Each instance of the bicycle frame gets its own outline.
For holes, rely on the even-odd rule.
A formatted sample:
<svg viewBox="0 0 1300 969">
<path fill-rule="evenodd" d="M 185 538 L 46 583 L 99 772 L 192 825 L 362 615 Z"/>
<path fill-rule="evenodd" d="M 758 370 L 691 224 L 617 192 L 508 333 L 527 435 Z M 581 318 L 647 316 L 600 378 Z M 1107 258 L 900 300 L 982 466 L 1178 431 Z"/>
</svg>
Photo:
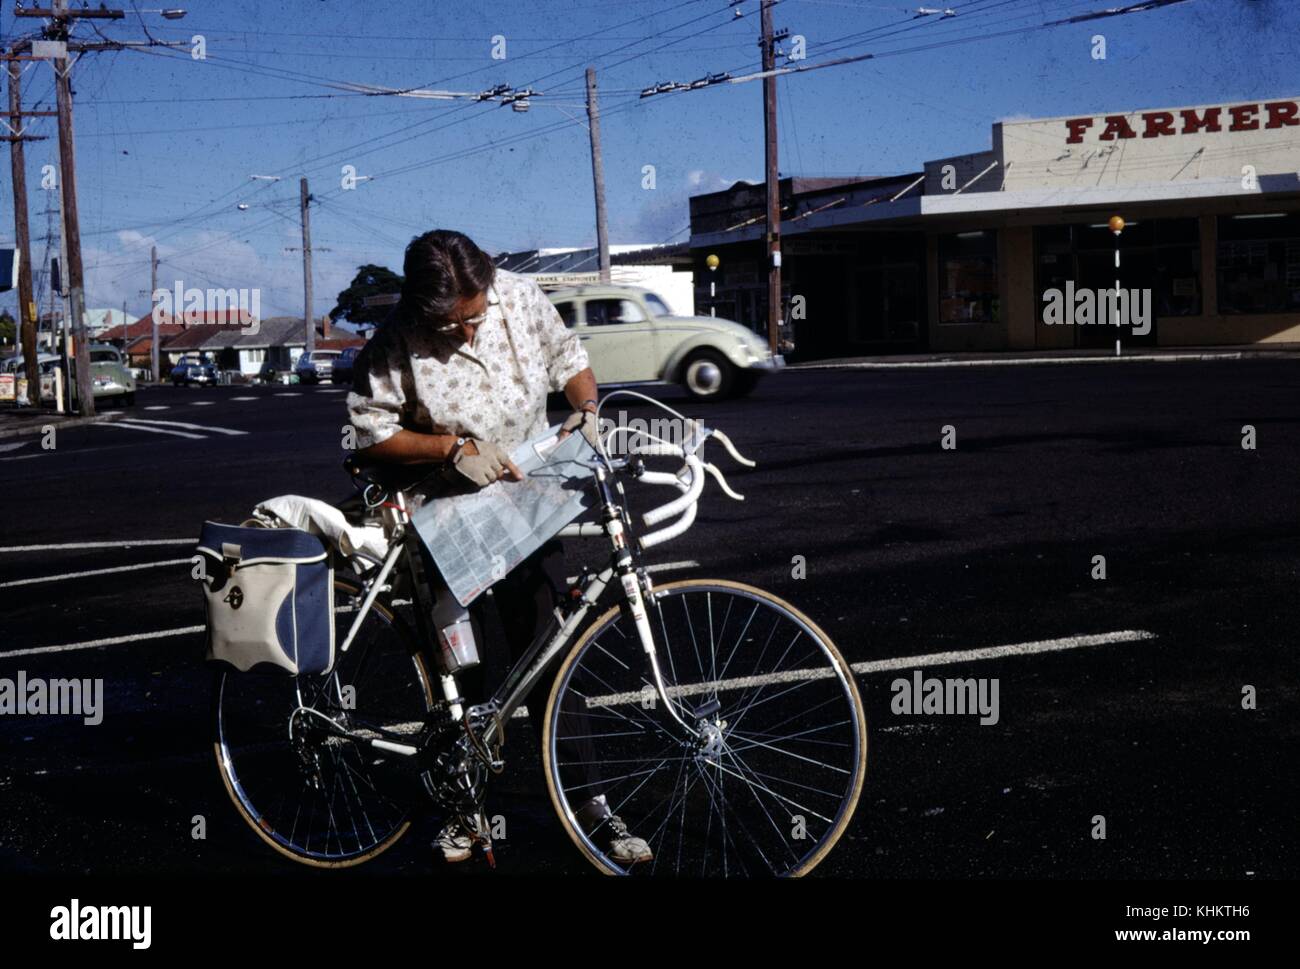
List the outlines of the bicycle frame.
<svg viewBox="0 0 1300 969">
<path fill-rule="evenodd" d="M 628 514 L 612 493 L 610 471 L 597 466 L 594 478 L 601 497 L 600 521 L 571 524 L 560 530 L 561 537 L 594 538 L 604 536 L 611 542 L 611 563 L 601 571 L 588 577 L 575 604 L 564 613 L 559 610 L 510 669 L 488 700 L 465 711 L 454 674 L 440 674 L 442 691 L 452 718 L 457 721 L 468 715 L 491 713 L 479 737 L 489 747 L 499 736 L 501 723 L 508 721 L 543 676 L 547 667 L 573 638 L 617 575 L 626 607 L 634 621 L 647 660 L 654 689 L 674 722 L 687 739 L 699 739 L 701 731 L 681 718 L 662 678 L 646 609 L 646 599 L 653 595 L 653 585 L 644 569 L 639 568 L 626 529 Z M 404 557 L 412 580 L 412 595 L 420 648 L 428 653 L 433 651 L 437 632 L 431 629 L 432 602 L 418 545 L 420 539 L 411 524 L 408 501 L 400 490 L 384 508 L 391 549 L 383 561 L 369 570 L 374 575 L 362 577 L 366 593 L 339 651 L 342 657 L 399 563 Z M 365 738 L 373 747 L 412 758 L 422 751 L 414 745 L 384 738 Z"/>
</svg>

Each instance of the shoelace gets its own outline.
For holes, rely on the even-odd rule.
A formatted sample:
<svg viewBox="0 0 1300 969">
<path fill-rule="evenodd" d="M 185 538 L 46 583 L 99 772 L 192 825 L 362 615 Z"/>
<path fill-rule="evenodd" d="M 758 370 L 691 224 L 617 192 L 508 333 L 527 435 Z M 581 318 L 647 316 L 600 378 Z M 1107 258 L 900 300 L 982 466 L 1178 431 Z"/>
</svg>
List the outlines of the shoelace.
<svg viewBox="0 0 1300 969">
<path fill-rule="evenodd" d="M 616 815 L 610 815 L 607 819 L 608 826 L 615 832 L 618 840 L 626 839 L 631 836 L 629 830 L 625 823 Z"/>
</svg>

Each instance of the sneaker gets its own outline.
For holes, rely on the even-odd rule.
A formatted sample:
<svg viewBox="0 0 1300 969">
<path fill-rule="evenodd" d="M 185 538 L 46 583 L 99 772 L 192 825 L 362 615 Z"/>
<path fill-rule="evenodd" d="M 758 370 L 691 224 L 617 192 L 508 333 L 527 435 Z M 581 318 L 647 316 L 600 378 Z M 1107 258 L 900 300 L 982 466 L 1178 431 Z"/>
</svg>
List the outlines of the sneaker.
<svg viewBox="0 0 1300 969">
<path fill-rule="evenodd" d="M 608 831 L 610 836 L 608 851 L 610 859 L 622 864 L 631 864 L 652 860 L 653 854 L 646 840 L 631 834 L 625 823 L 609 809 L 605 795 L 600 795 L 587 802 L 578 809 L 576 814 L 585 831 L 591 835 L 604 826 Z"/>
<path fill-rule="evenodd" d="M 625 823 L 616 814 L 610 814 L 607 821 L 613 835 L 609 844 L 609 858 L 623 864 L 632 864 L 652 860 L 653 854 L 645 839 L 631 835 Z"/>
<path fill-rule="evenodd" d="M 473 843 L 473 839 L 463 826 L 458 819 L 452 819 L 443 828 L 433 843 L 434 852 L 440 852 L 445 862 L 450 863 L 462 862 L 470 858 Z"/>
</svg>

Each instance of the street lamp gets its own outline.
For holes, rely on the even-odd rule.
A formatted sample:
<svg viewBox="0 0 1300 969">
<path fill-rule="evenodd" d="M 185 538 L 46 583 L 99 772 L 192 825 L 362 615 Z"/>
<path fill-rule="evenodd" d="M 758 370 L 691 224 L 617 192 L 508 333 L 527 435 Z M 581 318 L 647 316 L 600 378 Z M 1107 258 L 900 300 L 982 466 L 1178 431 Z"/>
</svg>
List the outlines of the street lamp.
<svg viewBox="0 0 1300 969">
<path fill-rule="evenodd" d="M 715 254 L 709 254 L 706 258 L 705 263 L 710 272 L 710 313 L 711 317 L 716 317 L 715 294 L 715 285 L 714 274 L 720 263 L 719 257 Z"/>
<path fill-rule="evenodd" d="M 1117 306 L 1120 287 L 1119 273 L 1120 269 L 1120 236 L 1126 224 L 1124 219 L 1117 214 L 1111 216 L 1107 224 L 1115 239 L 1114 265 L 1116 274 L 1115 291 L 1115 301 L 1113 305 Z M 1121 356 L 1121 339 L 1118 330 L 1115 347 L 1117 357 Z"/>
</svg>

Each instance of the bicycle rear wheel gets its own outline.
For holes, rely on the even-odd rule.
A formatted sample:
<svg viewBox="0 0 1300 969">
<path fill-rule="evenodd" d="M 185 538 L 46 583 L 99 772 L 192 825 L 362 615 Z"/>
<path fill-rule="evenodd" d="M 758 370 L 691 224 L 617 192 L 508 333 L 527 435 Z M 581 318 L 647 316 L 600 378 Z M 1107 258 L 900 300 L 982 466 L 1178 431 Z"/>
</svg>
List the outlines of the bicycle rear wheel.
<svg viewBox="0 0 1300 969">
<path fill-rule="evenodd" d="M 409 813 L 420 784 L 403 764 L 349 739 L 329 736 L 324 717 L 355 730 L 371 726 L 416 737 L 433 702 L 431 682 L 418 648 L 390 611 L 376 601 L 350 647 L 328 676 L 286 677 L 222 672 L 217 679 L 215 754 L 224 785 L 240 815 L 267 844 L 292 860 L 315 867 L 347 867 L 372 859 L 400 840 L 410 826 Z M 351 579 L 335 576 L 335 619 L 340 641 L 350 627 L 362 599 L 361 587 Z"/>
<path fill-rule="evenodd" d="M 805 875 L 825 857 L 847 827 L 866 776 L 866 715 L 848 663 L 825 633 L 791 605 L 762 590 L 725 580 L 686 580 L 659 587 L 647 609 L 667 693 L 679 716 L 703 735 L 691 739 L 662 707 L 632 619 L 618 606 L 601 617 L 576 642 L 558 671 L 545 715 L 543 753 L 549 793 L 567 831 L 584 855 L 605 873 L 702 877 L 784 877 Z M 632 866 L 611 856 L 612 827 L 590 800 L 599 795 L 633 834 L 647 840 L 653 859 Z"/>
</svg>

